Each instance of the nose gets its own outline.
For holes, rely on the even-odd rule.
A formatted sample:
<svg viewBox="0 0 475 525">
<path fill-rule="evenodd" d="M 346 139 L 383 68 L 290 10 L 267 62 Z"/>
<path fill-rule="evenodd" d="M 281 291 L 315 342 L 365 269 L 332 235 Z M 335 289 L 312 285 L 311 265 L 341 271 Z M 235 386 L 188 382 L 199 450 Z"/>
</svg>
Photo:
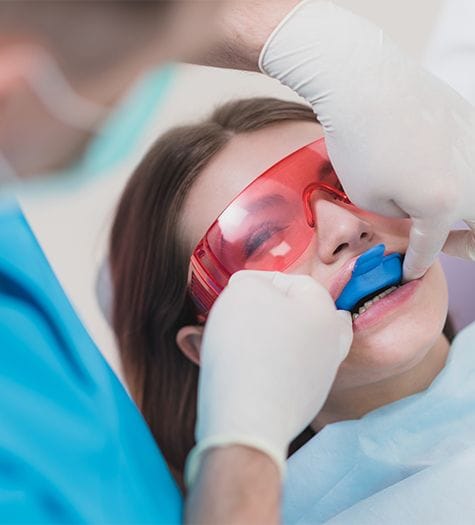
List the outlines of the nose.
<svg viewBox="0 0 475 525">
<path fill-rule="evenodd" d="M 346 207 L 334 201 L 323 198 L 318 198 L 313 204 L 316 221 L 316 232 L 318 240 L 317 247 L 318 256 L 321 261 L 326 264 L 330 264 L 337 261 L 342 257 L 346 258 L 355 256 L 368 249 L 374 236 L 374 232 L 371 223 L 354 213 L 351 208 Z"/>
</svg>

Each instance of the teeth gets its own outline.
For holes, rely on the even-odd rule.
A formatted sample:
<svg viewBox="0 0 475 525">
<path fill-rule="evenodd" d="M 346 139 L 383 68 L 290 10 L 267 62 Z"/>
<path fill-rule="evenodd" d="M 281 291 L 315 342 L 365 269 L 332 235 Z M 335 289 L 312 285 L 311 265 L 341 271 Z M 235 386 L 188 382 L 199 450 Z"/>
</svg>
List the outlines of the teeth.
<svg viewBox="0 0 475 525">
<path fill-rule="evenodd" d="M 353 321 L 354 321 L 361 315 L 367 311 L 370 307 L 381 299 L 388 295 L 398 288 L 400 287 L 398 286 L 392 286 L 386 290 L 376 296 L 372 299 L 364 303 L 364 305 L 360 307 L 357 313 L 353 313 L 352 316 Z"/>
</svg>

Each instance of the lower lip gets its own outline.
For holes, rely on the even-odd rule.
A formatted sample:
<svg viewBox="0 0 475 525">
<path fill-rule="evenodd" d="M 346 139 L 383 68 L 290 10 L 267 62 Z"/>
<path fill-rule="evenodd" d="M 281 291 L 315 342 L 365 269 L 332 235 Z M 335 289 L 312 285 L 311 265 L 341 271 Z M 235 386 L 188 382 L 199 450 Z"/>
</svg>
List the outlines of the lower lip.
<svg viewBox="0 0 475 525">
<path fill-rule="evenodd" d="M 423 278 L 408 282 L 380 300 L 375 304 L 371 305 L 369 309 L 358 317 L 353 323 L 354 332 L 368 329 L 379 324 L 383 321 L 387 320 L 389 316 L 395 312 L 412 299 L 420 285 Z"/>
</svg>

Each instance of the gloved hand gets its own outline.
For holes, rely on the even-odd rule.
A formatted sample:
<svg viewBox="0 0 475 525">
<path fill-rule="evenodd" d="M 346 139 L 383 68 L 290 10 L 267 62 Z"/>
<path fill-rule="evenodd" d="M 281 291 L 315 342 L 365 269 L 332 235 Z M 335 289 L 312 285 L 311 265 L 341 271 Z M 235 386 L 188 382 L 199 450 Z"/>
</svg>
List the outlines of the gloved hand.
<svg viewBox="0 0 475 525">
<path fill-rule="evenodd" d="M 275 272 L 243 271 L 235 274 L 212 308 L 205 328 L 201 349 L 196 436 L 197 444 L 188 457 L 186 468 L 186 482 L 191 485 L 197 473 L 203 452 L 211 447 L 236 444 L 247 445 L 264 451 L 283 469 L 289 444 L 312 420 L 322 407 L 340 364 L 347 354 L 352 340 L 351 316 L 348 312 L 336 311 L 332 298 L 324 288 L 309 276 L 287 275 Z"/>
<path fill-rule="evenodd" d="M 454 223 L 463 219 L 472 230 L 451 234 L 445 247 L 446 253 L 475 259 L 475 115 L 473 107 L 454 91 L 410 60 L 374 25 L 327 1 L 307 0 L 295 7 L 269 37 L 261 53 L 259 64 L 261 70 L 294 90 L 310 103 L 323 126 L 330 157 L 346 191 L 353 202 L 363 208 L 390 216 L 410 216 L 412 220 L 409 245 L 404 262 L 404 275 L 407 280 L 421 277 L 443 246 Z"/>
</svg>

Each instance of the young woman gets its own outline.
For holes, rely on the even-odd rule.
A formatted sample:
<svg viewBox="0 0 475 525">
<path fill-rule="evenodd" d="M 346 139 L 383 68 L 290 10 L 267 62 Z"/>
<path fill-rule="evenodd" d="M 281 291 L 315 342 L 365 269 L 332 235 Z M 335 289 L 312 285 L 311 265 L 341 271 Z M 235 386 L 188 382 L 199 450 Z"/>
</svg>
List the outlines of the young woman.
<svg viewBox="0 0 475 525">
<path fill-rule="evenodd" d="M 247 186 L 278 161 L 310 144 L 316 144 L 324 135 L 311 109 L 297 103 L 257 98 L 229 103 L 215 111 L 210 118 L 199 124 L 173 129 L 157 141 L 135 171 L 122 196 L 111 234 L 110 260 L 114 291 L 113 322 L 129 387 L 172 471 L 182 487 L 184 462 L 194 443 L 199 356 L 203 315 L 190 293 L 189 269 L 191 256 L 196 246 L 219 215 Z M 354 339 L 349 355 L 341 366 L 327 401 L 310 426 L 290 446 L 291 453 L 325 426 L 338 421 L 359 418 L 371 410 L 425 389 L 444 366 L 449 350 L 449 340 L 443 332 L 448 306 L 446 282 L 440 265 L 437 261 L 422 279 L 407 289 L 383 316 L 370 306 L 358 317 L 354 316 Z M 358 209 L 342 196 L 340 187 L 337 192 L 317 191 L 309 203 L 314 219 L 314 237 L 286 272 L 310 275 L 324 285 L 336 300 L 353 261 L 370 248 L 383 243 L 387 253 L 404 253 L 408 243 L 409 220 L 390 219 Z M 248 256 L 275 234 L 285 236 L 285 230 L 275 229 L 253 240 Z M 271 223 L 275 207 L 269 206 L 263 224 Z"/>
</svg>

